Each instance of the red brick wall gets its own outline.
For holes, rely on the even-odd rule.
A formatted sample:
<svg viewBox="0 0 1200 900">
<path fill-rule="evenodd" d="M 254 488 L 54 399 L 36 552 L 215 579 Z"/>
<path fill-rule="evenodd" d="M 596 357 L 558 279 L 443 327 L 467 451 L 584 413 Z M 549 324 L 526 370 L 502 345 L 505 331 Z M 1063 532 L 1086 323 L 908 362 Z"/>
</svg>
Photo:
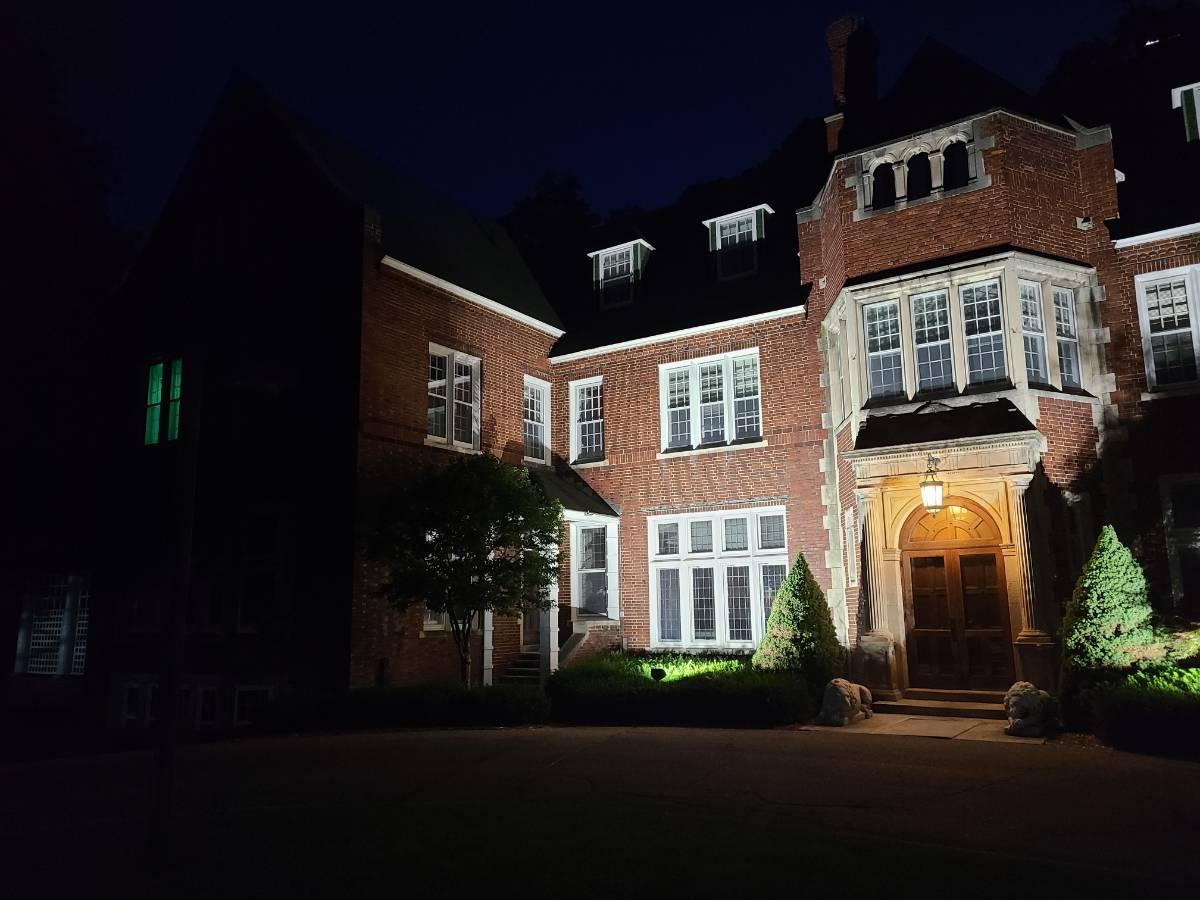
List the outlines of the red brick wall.
<svg viewBox="0 0 1200 900">
<path fill-rule="evenodd" d="M 1047 448 L 1042 457 L 1045 474 L 1051 483 L 1068 490 L 1080 488 L 1083 480 L 1096 471 L 1098 463 L 1097 443 L 1100 435 L 1094 423 L 1092 403 L 1041 396 L 1038 399 L 1039 409 L 1038 430 L 1047 437 Z"/>
<path fill-rule="evenodd" d="M 453 450 L 425 447 L 428 357 L 430 341 L 481 358 L 482 449 L 510 462 L 520 463 L 523 444 L 523 374 L 552 379 L 546 358 L 554 337 L 367 260 L 364 268 L 358 468 L 359 480 L 350 682 L 355 687 L 374 684 L 380 660 L 386 660 L 391 682 L 456 679 L 457 669 L 449 634 L 423 631 L 420 608 L 400 614 L 388 610 L 371 592 L 377 572 L 363 554 L 363 543 L 371 529 L 379 497 L 416 467 L 444 464 L 457 456 Z M 519 650 L 517 620 L 496 616 L 493 660 L 498 676 Z M 476 642 L 473 678 L 480 678 L 481 642 Z"/>
<path fill-rule="evenodd" d="M 824 556 L 828 544 L 822 521 L 820 460 L 825 432 L 821 425 L 824 397 L 819 381 L 821 365 L 816 343 L 818 330 L 814 320 L 803 315 L 554 364 L 554 421 L 557 455 L 568 448 L 568 381 L 602 374 L 604 381 L 605 445 L 607 465 L 579 470 L 580 475 L 621 512 L 619 584 L 625 635 L 634 648 L 649 644 L 649 599 L 646 516 L 677 511 L 732 508 L 778 504 L 786 505 L 789 554 L 804 552 L 818 580 L 828 589 L 829 575 Z M 655 459 L 661 448 L 658 364 L 758 347 L 765 447 L 749 447 L 722 452 Z M 566 578 L 559 584 L 562 603 L 569 602 L 570 586 Z"/>
</svg>

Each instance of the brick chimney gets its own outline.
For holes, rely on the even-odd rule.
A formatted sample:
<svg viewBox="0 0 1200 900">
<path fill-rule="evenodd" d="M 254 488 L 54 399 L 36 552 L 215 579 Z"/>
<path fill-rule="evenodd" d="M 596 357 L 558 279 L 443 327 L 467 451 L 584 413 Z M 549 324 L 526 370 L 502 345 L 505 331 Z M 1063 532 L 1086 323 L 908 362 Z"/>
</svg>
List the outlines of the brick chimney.
<svg viewBox="0 0 1200 900">
<path fill-rule="evenodd" d="M 837 150 L 838 138 L 847 112 L 868 113 L 876 98 L 878 43 L 874 33 L 865 18 L 851 15 L 840 18 L 829 25 L 826 31 L 826 40 L 830 53 L 833 97 L 835 112 L 825 119 L 828 148 L 831 152 Z"/>
</svg>

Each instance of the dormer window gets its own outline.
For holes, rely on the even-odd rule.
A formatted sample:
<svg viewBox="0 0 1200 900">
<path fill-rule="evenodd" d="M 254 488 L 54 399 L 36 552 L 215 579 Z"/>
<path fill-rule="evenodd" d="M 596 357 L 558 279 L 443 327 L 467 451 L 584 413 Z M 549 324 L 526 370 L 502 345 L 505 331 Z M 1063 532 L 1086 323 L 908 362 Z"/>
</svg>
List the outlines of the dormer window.
<svg viewBox="0 0 1200 900">
<path fill-rule="evenodd" d="M 761 204 L 754 207 L 706 220 L 702 223 L 709 235 L 709 249 L 717 254 L 717 268 L 718 278 L 726 280 L 752 274 L 757 270 L 757 242 L 765 236 L 765 216 L 774 212 L 769 205 Z"/>
<path fill-rule="evenodd" d="M 640 278 L 649 254 L 654 248 L 646 241 L 639 239 L 628 243 L 589 253 L 593 267 L 593 287 L 599 293 L 601 305 L 605 307 L 622 306 L 633 301 L 635 284 Z"/>
<path fill-rule="evenodd" d="M 1198 126 L 1198 119 L 1197 108 L 1200 103 L 1197 94 L 1200 90 L 1200 82 L 1172 89 L 1172 109 L 1182 108 L 1184 114 L 1185 132 L 1187 141 L 1197 140 L 1200 135 L 1200 126 Z"/>
</svg>

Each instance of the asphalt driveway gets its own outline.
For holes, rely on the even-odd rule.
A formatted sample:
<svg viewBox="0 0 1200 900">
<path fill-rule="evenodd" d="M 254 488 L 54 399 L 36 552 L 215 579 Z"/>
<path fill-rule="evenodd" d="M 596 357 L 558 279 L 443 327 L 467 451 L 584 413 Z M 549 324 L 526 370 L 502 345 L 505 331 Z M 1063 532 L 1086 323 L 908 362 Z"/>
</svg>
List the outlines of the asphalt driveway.
<svg viewBox="0 0 1200 900">
<path fill-rule="evenodd" d="M 317 897 L 415 895 L 630 896 L 741 894 L 767 886 L 792 896 L 831 892 L 839 896 L 1139 896 L 1195 890 L 1195 848 L 1200 845 L 1200 765 L 1064 745 L 1006 744 L 836 732 L 605 728 L 540 728 L 503 730 L 400 732 L 267 738 L 224 742 L 182 749 L 169 866 L 153 879 L 144 854 L 150 755 L 135 753 L 1 767 L 2 836 L 7 896 L 197 896 Z"/>
</svg>

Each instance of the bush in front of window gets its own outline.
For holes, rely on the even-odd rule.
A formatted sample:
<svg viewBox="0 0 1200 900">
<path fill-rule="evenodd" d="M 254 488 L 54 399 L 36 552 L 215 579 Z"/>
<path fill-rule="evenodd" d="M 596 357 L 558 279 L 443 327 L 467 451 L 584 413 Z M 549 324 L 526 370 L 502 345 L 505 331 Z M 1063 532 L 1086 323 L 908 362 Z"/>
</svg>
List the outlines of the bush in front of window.
<svg viewBox="0 0 1200 900">
<path fill-rule="evenodd" d="M 814 699 L 819 696 L 830 679 L 842 673 L 845 661 L 844 649 L 838 640 L 829 608 L 822 590 L 812 574 L 801 552 L 777 592 L 767 623 L 765 636 L 752 658 L 753 665 L 764 670 L 797 672 L 802 674 Z"/>
<path fill-rule="evenodd" d="M 805 680 L 790 672 L 770 672 L 752 668 L 745 657 L 697 657 L 696 664 L 672 666 L 672 659 L 611 652 L 555 673 L 546 684 L 554 721 L 570 724 L 620 724 L 740 727 L 769 727 L 808 720 L 814 712 Z M 661 682 L 651 679 L 650 669 L 663 668 L 667 675 Z"/>
</svg>

